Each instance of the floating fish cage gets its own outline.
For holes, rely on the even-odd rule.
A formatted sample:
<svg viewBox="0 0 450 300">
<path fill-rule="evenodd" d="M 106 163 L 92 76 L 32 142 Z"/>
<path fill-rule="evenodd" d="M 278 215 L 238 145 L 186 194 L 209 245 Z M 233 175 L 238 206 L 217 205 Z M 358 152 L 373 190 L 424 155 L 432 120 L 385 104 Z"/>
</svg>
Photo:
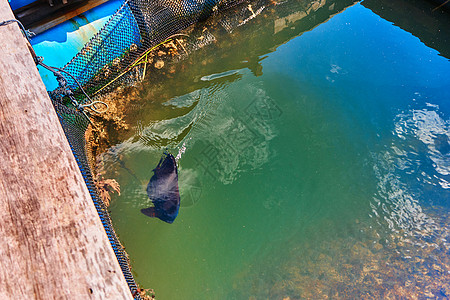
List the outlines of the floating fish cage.
<svg viewBox="0 0 450 300">
<path fill-rule="evenodd" d="M 265 1 L 225 0 L 127 0 L 95 1 L 96 5 L 82 6 L 89 1 L 71 1 L 65 0 L 61 3 L 24 0 L 12 0 L 10 4 L 17 18 L 25 24 L 26 29 L 35 29 L 39 34 L 30 39 L 37 56 L 35 60 L 41 63 L 39 70 L 65 133 L 108 237 L 132 294 L 135 299 L 141 299 L 138 288 L 132 274 L 128 258 L 114 231 L 109 214 L 96 186 L 90 162 L 86 133 L 91 123 L 91 114 L 96 112 L 92 99 L 97 99 L 121 85 L 130 85 L 142 80 L 152 59 L 152 51 L 162 44 L 171 43 L 179 48 L 178 58 L 213 41 L 214 37 L 200 29 L 201 36 L 189 37 L 189 29 L 215 15 L 229 11 L 229 17 L 223 19 L 221 24 L 224 29 L 230 32 L 258 15 L 265 7 Z M 75 16 L 65 21 L 64 17 L 82 11 L 81 15 Z M 56 17 L 46 22 L 42 20 L 53 14 Z M 158 69 L 163 62 L 158 61 L 152 65 Z M 39 14 L 33 18 L 32 11 Z"/>
</svg>

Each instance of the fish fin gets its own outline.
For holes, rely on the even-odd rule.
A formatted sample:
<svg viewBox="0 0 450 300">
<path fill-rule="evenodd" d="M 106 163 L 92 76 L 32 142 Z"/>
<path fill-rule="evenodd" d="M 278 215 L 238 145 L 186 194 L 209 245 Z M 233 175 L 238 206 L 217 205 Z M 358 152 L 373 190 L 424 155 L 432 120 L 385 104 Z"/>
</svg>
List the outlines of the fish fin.
<svg viewBox="0 0 450 300">
<path fill-rule="evenodd" d="M 163 155 L 160 159 L 159 163 L 158 163 L 157 167 L 152 170 L 154 172 L 157 170 L 159 170 L 163 162 L 165 157 Z"/>
<path fill-rule="evenodd" d="M 150 208 L 141 209 L 141 212 L 146 215 L 150 217 L 157 217 L 156 215 L 156 211 L 154 207 L 148 207 Z"/>
</svg>

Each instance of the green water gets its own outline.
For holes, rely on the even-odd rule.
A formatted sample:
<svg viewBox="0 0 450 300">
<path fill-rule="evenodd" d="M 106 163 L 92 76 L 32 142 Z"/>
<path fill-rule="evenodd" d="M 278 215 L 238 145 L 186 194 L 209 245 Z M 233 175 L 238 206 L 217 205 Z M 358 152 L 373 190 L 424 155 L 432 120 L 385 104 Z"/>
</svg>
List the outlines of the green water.
<svg viewBox="0 0 450 300">
<path fill-rule="evenodd" d="M 115 178 L 121 185 L 121 196 L 114 196 L 110 209 L 115 228 L 130 257 L 137 283 L 155 290 L 157 299 L 292 299 L 413 297 L 429 298 L 450 296 L 450 274 L 448 224 L 450 175 L 450 60 L 442 54 L 449 48 L 431 49 L 417 37 L 376 14 L 371 2 L 353 3 L 349 1 L 289 2 L 265 9 L 259 16 L 229 33 L 224 30 L 215 32 L 216 41 L 177 63 L 177 73 L 157 84 L 146 81 L 124 117 L 133 129 L 117 133 L 118 143 L 102 156 L 106 177 Z M 165 146 L 178 156 L 181 203 L 179 215 L 172 225 L 147 217 L 139 212 L 151 203 L 146 194 L 146 186 Z M 439 14 L 442 29 L 450 30 L 450 16 Z"/>
</svg>

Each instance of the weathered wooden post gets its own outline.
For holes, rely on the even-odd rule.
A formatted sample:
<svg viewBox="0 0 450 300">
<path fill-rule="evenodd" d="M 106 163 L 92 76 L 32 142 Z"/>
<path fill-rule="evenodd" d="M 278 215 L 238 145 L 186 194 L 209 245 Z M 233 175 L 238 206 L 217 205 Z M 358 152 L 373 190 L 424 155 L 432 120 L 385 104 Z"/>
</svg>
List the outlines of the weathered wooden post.
<svg viewBox="0 0 450 300">
<path fill-rule="evenodd" d="M 0 27 L 0 299 L 131 299 L 132 297 L 88 192 L 52 105 L 18 25 L 14 23 Z M 6 0 L 0 0 L 0 21 L 14 19 L 13 14 Z"/>
</svg>

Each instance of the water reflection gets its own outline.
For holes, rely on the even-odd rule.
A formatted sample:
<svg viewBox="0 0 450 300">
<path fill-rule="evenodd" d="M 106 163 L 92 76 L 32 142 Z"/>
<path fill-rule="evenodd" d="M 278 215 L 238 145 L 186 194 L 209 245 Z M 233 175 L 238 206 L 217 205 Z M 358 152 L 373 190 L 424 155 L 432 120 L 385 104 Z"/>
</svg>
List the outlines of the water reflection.
<svg viewBox="0 0 450 300">
<path fill-rule="evenodd" d="M 237 8 L 235 14 L 225 13 L 217 17 L 218 22 L 211 24 L 208 30 L 200 29 L 201 37 L 208 36 L 208 41 L 216 41 L 215 49 L 206 49 L 215 52 L 214 56 L 221 57 L 222 64 L 212 64 L 208 56 L 199 64 L 194 61 L 206 53 L 199 51 L 192 53 L 191 57 L 174 65 L 182 71 L 175 71 L 176 78 L 158 82 L 158 74 L 151 74 L 147 79 L 148 86 L 137 95 L 128 98 L 129 105 L 123 119 L 128 125 L 123 128 L 134 128 L 135 135 L 131 136 L 128 130 L 115 132 L 111 135 L 127 141 L 120 145 L 114 146 L 108 155 L 118 152 L 131 154 L 133 148 L 153 152 L 166 148 L 174 149 L 180 159 L 183 153 L 198 141 L 198 155 L 212 154 L 214 158 L 206 163 L 199 160 L 199 166 L 212 178 L 218 179 L 223 183 L 232 183 L 244 168 L 254 169 L 260 167 L 269 157 L 268 141 L 274 138 L 276 131 L 270 124 L 271 119 L 280 117 L 282 112 L 275 102 L 266 95 L 263 88 L 247 85 L 248 90 L 235 97 L 243 101 L 230 105 L 231 96 L 227 94 L 227 88 L 231 83 L 241 80 L 246 68 L 256 77 L 263 74 L 262 61 L 279 46 L 326 21 L 334 14 L 355 3 L 355 1 L 322 1 L 285 1 L 264 10 L 264 16 L 260 16 L 266 6 L 263 1 L 253 3 L 250 10 L 246 4 Z M 245 30 L 243 25 L 251 19 L 259 26 L 253 26 L 251 32 L 245 32 L 244 52 L 241 37 L 244 32 L 234 33 L 237 28 Z M 334 75 L 343 71 L 339 67 L 333 65 L 330 72 Z M 230 55 L 231 48 L 241 49 Z M 223 35 L 222 29 L 226 29 L 229 35 Z M 216 149 L 216 145 L 227 145 L 220 149 Z M 186 81 L 192 84 L 179 84 Z M 144 114 L 145 110 L 151 113 Z"/>
<path fill-rule="evenodd" d="M 406 113 L 402 113 L 397 116 L 393 134 L 394 138 L 388 149 L 374 156 L 374 171 L 378 179 L 378 191 L 374 198 L 374 202 L 371 204 L 374 216 L 383 218 L 389 225 L 390 229 L 397 232 L 400 230 L 406 234 L 424 236 L 430 235 L 435 228 L 435 221 L 424 213 L 422 206 L 442 205 L 448 210 L 449 193 L 445 191 L 448 187 L 450 156 L 448 152 L 450 131 L 449 120 L 445 120 L 438 106 L 426 103 L 427 108 L 419 109 L 413 109 Z"/>
<path fill-rule="evenodd" d="M 433 220 L 428 217 L 423 211 L 419 200 L 416 198 L 417 196 L 409 192 L 408 185 L 404 183 L 396 171 L 399 166 L 394 162 L 398 158 L 394 153 L 386 152 L 386 153 L 375 156 L 375 160 L 374 171 L 378 180 L 377 186 L 379 191 L 375 195 L 371 204 L 373 216 L 383 219 L 378 222 L 385 221 L 390 229 L 396 233 L 403 232 L 410 235 L 416 233 L 428 232 L 432 230 Z"/>
<path fill-rule="evenodd" d="M 399 28 L 385 34 L 393 26 L 358 4 L 324 25 L 331 15 L 354 3 L 350 1 L 289 1 L 263 10 L 247 33 L 245 26 L 231 27 L 247 19 L 249 14 L 226 21 L 232 34 L 214 32 L 216 43 L 179 63 L 180 68 L 171 79 L 146 86 L 133 101 L 137 105 L 125 118 L 135 129 L 121 136 L 123 140 L 105 155 L 106 170 L 117 173 L 123 188 L 121 197 L 113 203 L 112 211 L 114 220 L 132 259 L 140 281 L 153 284 L 160 298 L 259 299 L 343 298 L 347 299 L 418 298 L 448 297 L 450 293 L 450 251 L 448 219 L 449 131 L 448 111 L 442 98 L 446 90 L 424 66 L 436 66 L 444 60 Z M 179 150 L 181 205 L 179 220 L 171 228 L 139 219 L 137 208 L 147 205 L 137 190 L 144 191 L 151 173 L 144 165 L 156 163 L 165 146 Z M 411 58 L 433 59 L 433 63 L 407 62 L 401 47 L 391 45 L 407 36 L 408 53 L 412 52 L 410 45 L 420 48 Z M 418 85 L 427 74 L 434 90 Z M 136 236 L 152 237 L 152 242 L 146 242 Z M 450 70 L 445 68 L 438 73 L 443 77 Z M 318 24 L 322 26 L 301 37 Z M 394 62 L 406 68 L 393 67 Z M 367 33 L 381 23 L 379 29 Z M 409 99 L 416 89 L 421 91 Z"/>
<path fill-rule="evenodd" d="M 116 157 L 123 153 L 130 155 L 137 149 L 141 151 L 157 151 L 164 147 L 178 148 L 177 158 L 181 160 L 186 148 L 196 153 L 197 161 L 197 169 L 209 178 L 227 184 L 232 183 L 237 177 L 240 172 L 256 169 L 268 161 L 270 152 L 269 143 L 276 135 L 276 130 L 271 123 L 282 116 L 282 111 L 273 99 L 268 96 L 263 88 L 252 84 L 244 84 L 243 88 L 238 91 L 230 92 L 214 85 L 210 88 L 201 89 L 180 97 L 173 98 L 163 103 L 163 105 L 178 108 L 191 108 L 188 113 L 174 118 L 154 121 L 138 131 L 138 135 L 134 136 L 128 141 L 113 147 L 103 156 L 106 161 L 111 154 Z M 183 174 L 183 168 L 179 172 Z"/>
<path fill-rule="evenodd" d="M 330 298 L 355 299 L 447 299 L 450 295 L 450 227 L 448 186 L 441 184 L 448 181 L 448 148 L 449 120 L 445 118 L 446 114 L 436 105 L 421 101 L 408 111 L 399 113 L 395 119 L 391 139 L 377 146 L 371 145 L 373 151 L 370 159 L 376 181 L 376 192 L 370 204 L 371 210 L 370 219 L 357 218 L 351 226 L 358 228 L 360 232 L 343 235 L 330 239 L 325 237 L 334 236 L 332 228 L 325 224 L 325 234 L 315 227 L 316 235 L 304 239 L 294 236 L 280 242 L 280 247 L 243 267 L 241 272 L 234 277 L 234 289 L 230 293 L 230 298 L 245 299 L 326 299 Z"/>
<path fill-rule="evenodd" d="M 274 120 L 280 117 L 281 112 L 275 101 L 268 96 L 263 88 L 248 83 L 239 91 L 239 95 L 235 92 L 220 96 L 225 101 L 206 116 L 205 120 L 199 123 L 195 137 L 192 141 L 198 143 L 197 164 L 212 180 L 217 180 L 225 184 L 230 184 L 235 180 L 240 172 L 255 170 L 268 161 L 270 153 L 270 142 L 276 135 L 276 128 L 272 125 Z"/>
<path fill-rule="evenodd" d="M 408 120 L 403 120 L 399 122 L 404 122 L 405 128 L 402 129 L 399 125 L 396 129 L 397 134 L 404 137 L 409 134 L 407 131 L 411 130 L 415 137 L 421 141 L 426 146 L 428 151 L 427 155 L 429 159 L 434 162 L 433 166 L 438 174 L 446 176 L 450 174 L 450 155 L 449 150 L 450 146 L 449 142 L 450 132 L 450 120 L 445 120 L 440 116 L 439 116 L 437 111 L 425 109 L 422 110 L 416 110 L 412 111 L 412 118 Z M 440 176 L 443 181 L 444 177 Z M 404 118 L 408 116 L 401 116 Z"/>
<path fill-rule="evenodd" d="M 238 6 L 231 12 L 226 12 L 218 15 L 216 19 L 192 31 L 190 35 L 195 37 L 192 45 L 185 45 L 186 49 L 194 51 L 185 59 L 180 61 L 168 63 L 168 72 L 164 69 L 147 75 L 145 84 L 136 96 L 120 95 L 125 98 L 127 103 L 123 121 L 132 128 L 139 129 L 143 126 L 150 128 L 144 131 L 150 135 L 146 145 L 151 146 L 151 140 L 156 140 L 156 147 L 172 146 L 167 138 L 174 133 L 159 137 L 152 137 L 150 131 L 156 126 L 153 122 L 161 120 L 161 115 L 177 118 L 190 112 L 195 108 L 195 103 L 200 103 L 200 97 L 208 97 L 214 90 L 218 90 L 241 78 L 241 70 L 248 68 L 255 77 L 263 75 L 263 63 L 268 53 L 274 52 L 281 45 L 326 21 L 333 15 L 340 12 L 357 1 L 352 0 L 328 1 L 282 1 L 276 4 L 263 1 L 254 1 L 249 8 L 248 4 Z M 111 136 L 118 136 L 119 140 L 127 140 L 132 132 L 118 128 L 118 132 L 111 132 Z M 250 31 L 242 23 L 252 15 L 252 10 L 255 16 L 252 20 L 252 27 Z M 141 130 L 136 134 L 142 137 L 143 131 Z M 222 62 L 219 64 L 213 63 L 218 59 Z M 186 123 L 183 127 L 187 129 Z"/>
<path fill-rule="evenodd" d="M 370 9 L 375 13 L 381 16 L 382 18 L 394 23 L 396 25 L 417 37 L 427 46 L 437 50 L 443 57 L 450 58 L 450 22 L 449 13 L 441 9 L 435 10 L 436 6 L 431 1 L 413 0 L 397 0 L 393 1 L 387 0 L 363 0 L 362 5 Z"/>
</svg>

